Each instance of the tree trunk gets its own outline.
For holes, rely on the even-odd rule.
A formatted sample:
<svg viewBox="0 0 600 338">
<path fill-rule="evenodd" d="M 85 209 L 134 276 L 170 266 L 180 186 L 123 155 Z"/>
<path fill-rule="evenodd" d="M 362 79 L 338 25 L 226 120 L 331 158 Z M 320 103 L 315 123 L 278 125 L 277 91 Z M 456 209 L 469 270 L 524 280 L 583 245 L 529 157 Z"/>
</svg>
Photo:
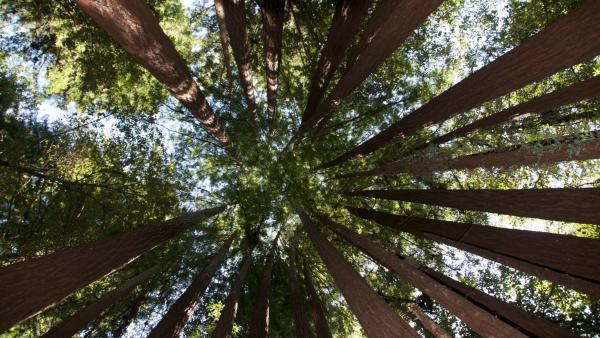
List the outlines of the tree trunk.
<svg viewBox="0 0 600 338">
<path fill-rule="evenodd" d="M 411 284 L 438 302 L 475 331 L 485 337 L 525 337 L 509 324 L 497 319 L 494 315 L 487 312 L 460 295 L 452 292 L 439 283 L 424 274 L 405 260 L 397 257 L 365 236 L 360 235 L 344 226 L 333 221 L 323 216 L 318 216 L 319 220 L 343 238 L 384 266 L 398 275 L 405 281 Z"/>
<path fill-rule="evenodd" d="M 158 324 L 152 331 L 149 336 L 154 338 L 173 337 L 179 337 L 190 316 L 194 313 L 214 274 L 219 268 L 225 259 L 237 232 L 234 232 L 223 244 L 216 254 L 212 257 L 209 263 L 201 270 L 187 289 L 171 307 Z"/>
<path fill-rule="evenodd" d="M 144 290 L 140 295 L 135 298 L 132 305 L 129 309 L 123 316 L 117 329 L 113 331 L 113 337 L 122 337 L 126 331 L 131 322 L 136 318 L 142 305 L 147 298 L 148 291 Z"/>
<path fill-rule="evenodd" d="M 473 190 L 443 190 L 439 189 L 419 190 L 368 190 L 351 192 L 347 195 L 388 199 L 408 202 L 429 204 L 465 210 L 471 210 L 551 220 L 592 224 L 600 224 L 600 210 L 597 203 L 600 198 L 600 188 L 547 188 L 545 189 L 524 189 L 502 190 L 483 189 Z"/>
<path fill-rule="evenodd" d="M 351 264 L 347 262 L 339 251 L 332 245 L 328 241 L 309 217 L 298 205 L 294 206 L 315 248 L 319 254 L 352 311 L 356 316 L 363 329 L 369 337 L 420 337 L 417 333 L 388 306 L 382 298 L 378 296 L 365 280 L 355 271 Z"/>
<path fill-rule="evenodd" d="M 74 315 L 66 319 L 42 336 L 48 338 L 55 337 L 59 338 L 66 337 L 71 337 L 86 327 L 88 323 L 98 317 L 107 309 L 112 305 L 120 301 L 128 295 L 135 287 L 149 278 L 159 271 L 159 266 L 155 266 L 147 270 L 128 280 L 117 289 L 110 292 Z"/>
<path fill-rule="evenodd" d="M 215 0 L 215 5 L 221 7 L 225 16 L 225 22 L 234 56 L 240 77 L 240 81 L 245 95 L 251 120 L 257 136 L 259 136 L 259 119 L 257 113 L 253 81 L 253 77 L 251 65 L 250 46 L 246 30 L 247 24 L 246 19 L 245 4 L 245 0 Z"/>
<path fill-rule="evenodd" d="M 373 221 L 401 232 L 406 232 L 422 238 L 429 238 L 476 254 L 513 267 L 517 269 L 567 286 L 589 294 L 600 296 L 600 273 L 595 265 L 590 262 L 600 261 L 600 240 L 532 231 L 508 229 L 465 223 L 409 217 L 370 210 L 357 208 L 347 208 L 351 213 L 361 218 Z"/>
<path fill-rule="evenodd" d="M 200 121 L 207 131 L 217 138 L 229 151 L 233 153 L 233 145 L 228 135 L 222 128 L 218 119 L 194 80 L 190 71 L 170 40 L 160 26 L 147 3 L 143 0 L 75 0 L 76 4 L 86 13 L 138 62 L 145 68 Z"/>
<path fill-rule="evenodd" d="M 227 86 L 229 91 L 231 91 L 233 87 L 233 77 L 231 67 L 230 56 L 229 52 L 230 40 L 225 21 L 225 14 L 222 2 L 218 1 L 214 2 L 218 26 L 219 26 L 219 36 L 221 45 L 223 52 L 223 60 L 225 67 L 228 85 Z"/>
<path fill-rule="evenodd" d="M 233 326 L 237 313 L 239 299 L 243 290 L 244 280 L 252 262 L 251 249 L 245 255 L 240 267 L 239 272 L 232 286 L 229 294 L 225 302 L 225 305 L 221 313 L 221 315 L 214 331 L 211 336 L 214 338 L 227 338 L 231 337 Z"/>
<path fill-rule="evenodd" d="M 184 215 L 180 217 L 152 225 L 144 226 L 131 232 L 115 236 L 77 247 L 61 250 L 51 254 L 0 268 L 0 332 L 51 307 L 74 292 L 126 265 L 145 252 L 175 237 L 200 221 L 223 211 L 226 206 L 221 206 Z"/>
<path fill-rule="evenodd" d="M 340 164 L 359 155 L 367 155 L 380 148 L 413 135 L 422 129 L 477 107 L 485 102 L 503 95 L 533 82 L 538 81 L 556 72 L 594 57 L 600 53 L 600 1 L 588 0 L 570 13 L 557 21 L 520 45 L 474 73 L 386 129 L 321 167 L 325 168 Z"/>
<path fill-rule="evenodd" d="M 304 262 L 304 277 L 305 287 L 308 293 L 309 297 L 310 304 L 314 325 L 316 329 L 316 338 L 332 338 L 332 336 L 327 322 L 327 318 L 321 304 L 321 302 L 316 291 L 306 260 Z"/>
<path fill-rule="evenodd" d="M 294 319 L 294 326 L 297 338 L 310 338 L 314 336 L 310 328 L 309 320 L 307 318 L 303 302 L 304 298 L 298 279 L 298 274 L 295 262 L 296 260 L 296 256 L 294 248 L 290 247 L 288 270 L 288 280 L 290 292 L 290 297 Z"/>
<path fill-rule="evenodd" d="M 453 337 L 449 334 L 426 314 L 420 310 L 416 304 L 412 304 L 408 307 L 410 311 L 423 326 L 426 330 L 430 332 L 435 338 L 451 338 Z"/>
<path fill-rule="evenodd" d="M 268 336 L 269 317 L 269 299 L 271 287 L 272 272 L 275 254 L 276 253 L 277 243 L 281 230 L 280 230 L 272 242 L 270 251 L 265 261 L 264 268 L 261 280 L 259 291 L 255 301 L 254 308 L 250 325 L 248 336 L 253 338 L 266 337 Z"/>
<path fill-rule="evenodd" d="M 267 91 L 267 108 L 268 144 L 271 143 L 274 122 L 277 106 L 278 76 L 281 60 L 282 39 L 284 19 L 285 0 L 263 0 L 261 4 L 261 12 L 263 27 L 263 38 L 266 69 Z"/>
</svg>

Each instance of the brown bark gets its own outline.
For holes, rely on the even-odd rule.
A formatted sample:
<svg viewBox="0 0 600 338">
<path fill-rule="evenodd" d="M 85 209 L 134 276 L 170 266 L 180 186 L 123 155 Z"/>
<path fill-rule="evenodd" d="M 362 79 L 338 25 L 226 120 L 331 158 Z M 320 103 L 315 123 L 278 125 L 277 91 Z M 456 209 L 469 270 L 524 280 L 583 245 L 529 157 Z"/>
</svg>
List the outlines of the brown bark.
<svg viewBox="0 0 600 338">
<path fill-rule="evenodd" d="M 544 219 L 571 222 L 594 224 L 600 224 L 600 210 L 597 202 L 600 198 L 600 188 L 549 188 L 545 189 L 524 189 L 502 190 L 483 189 L 473 190 L 443 190 L 439 189 L 421 190 L 370 190 L 351 192 L 347 195 L 388 199 L 408 202 L 429 204 L 466 210 L 470 210 Z"/>
<path fill-rule="evenodd" d="M 386 303 L 353 268 L 351 264 L 346 261 L 342 255 L 323 235 L 309 217 L 299 206 L 294 206 L 313 244 L 348 304 L 366 333 L 370 337 L 420 337 L 417 333 L 389 307 Z"/>
<path fill-rule="evenodd" d="M 233 232 L 211 259 L 209 263 L 201 270 L 187 289 L 170 308 L 150 334 L 149 337 L 157 338 L 170 337 L 179 337 L 185 325 L 196 309 L 214 274 L 219 268 L 225 259 L 237 232 Z"/>
<path fill-rule="evenodd" d="M 282 39 L 284 19 L 285 0 L 263 0 L 261 3 L 261 12 L 263 27 L 263 39 L 266 68 L 267 92 L 267 115 L 268 137 L 268 143 L 270 145 L 273 131 L 273 127 L 277 106 L 278 76 L 281 60 Z"/>
<path fill-rule="evenodd" d="M 333 160 L 321 166 L 325 168 L 343 163 L 359 155 L 367 155 L 380 148 L 408 137 L 426 127 L 445 120 L 457 114 L 465 112 L 480 105 L 485 102 L 503 95 L 533 82 L 538 81 L 556 72 L 594 57 L 600 53 L 600 1 L 588 0 L 570 13 L 520 45 L 474 73 L 378 134 Z"/>
<path fill-rule="evenodd" d="M 250 61 L 250 46 L 246 30 L 247 24 L 246 19 L 245 0 L 215 0 L 216 6 L 220 6 L 223 10 L 227 32 L 228 32 L 233 53 L 237 66 L 240 77 L 240 81 L 246 98 L 249 113 L 257 135 L 259 134 L 259 122 L 256 105 L 252 71 Z"/>
<path fill-rule="evenodd" d="M 424 274 L 404 259 L 399 258 L 371 240 L 366 236 L 360 235 L 344 226 L 323 216 L 318 216 L 318 219 L 336 233 L 384 266 L 400 276 L 404 280 L 439 302 L 443 306 L 458 317 L 478 333 L 486 337 L 521 337 L 525 336 L 506 323 L 497 319 L 494 315 L 489 313 L 470 302 L 465 298 L 449 290 L 439 283 Z"/>
<path fill-rule="evenodd" d="M 332 336 L 327 322 L 327 318 L 316 290 L 306 261 L 304 261 L 304 270 L 303 268 L 305 287 L 309 296 L 310 306 L 313 320 L 316 331 L 316 338 L 332 338 Z"/>
<path fill-rule="evenodd" d="M 268 333 L 269 319 L 269 300 L 274 259 L 276 253 L 277 243 L 281 230 L 280 230 L 271 244 L 271 248 L 264 265 L 259 291 L 255 301 L 251 322 L 250 320 L 249 337 L 267 337 Z"/>
<path fill-rule="evenodd" d="M 148 290 L 145 290 L 139 294 L 134 300 L 132 305 L 126 313 L 121 317 L 119 326 L 114 330 L 113 337 L 122 337 L 131 323 L 137 316 L 139 312 L 141 307 L 147 298 Z"/>
<path fill-rule="evenodd" d="M 233 79 L 231 67 L 230 56 L 229 52 L 230 40 L 225 21 L 225 13 L 223 7 L 222 2 L 218 1 L 215 1 L 215 11 L 219 28 L 219 37 L 223 52 L 223 60 L 225 67 L 228 84 L 228 88 L 230 91 L 233 87 Z"/>
<path fill-rule="evenodd" d="M 210 337 L 219 338 L 231 337 L 233 326 L 237 313 L 239 299 L 241 295 L 246 275 L 252 262 L 251 249 L 245 255 L 243 260 L 241 263 L 239 272 L 232 286 L 229 294 L 225 302 L 225 304 L 218 322 L 215 329 Z"/>
<path fill-rule="evenodd" d="M 591 262 L 600 261 L 600 240 L 532 231 L 508 229 L 464 223 L 402 216 L 365 209 L 355 208 L 347 208 L 350 212 L 359 217 L 370 220 L 391 228 L 397 231 L 410 233 L 419 237 L 432 239 L 487 258 L 537 276 L 595 296 L 600 296 L 600 272 Z"/>
<path fill-rule="evenodd" d="M 410 311 L 423 326 L 426 330 L 430 332 L 435 338 L 451 338 L 453 337 L 441 327 L 426 314 L 420 310 L 416 304 L 412 304 L 408 307 Z"/>
<path fill-rule="evenodd" d="M 44 256 L 0 268 L 0 332 L 51 307 L 74 292 L 130 263 L 143 253 L 176 236 L 205 218 L 212 216 L 224 210 L 226 206 L 221 206 L 184 215 L 180 217 L 152 225 L 147 225 L 128 233 L 122 234 L 77 247 L 66 249 Z"/>
<path fill-rule="evenodd" d="M 304 308 L 303 295 L 302 290 L 299 284 L 296 263 L 295 264 L 296 258 L 294 247 L 290 248 L 288 268 L 288 280 L 290 292 L 290 298 L 292 306 L 292 310 L 294 319 L 294 326 L 297 338 L 310 338 L 314 336 L 310 328 L 309 322 Z"/>
<path fill-rule="evenodd" d="M 204 127 L 224 145 L 226 149 L 233 151 L 233 145 L 227 133 L 223 130 L 217 117 L 194 80 L 190 71 L 170 40 L 161 28 L 157 19 L 152 12 L 145 0 L 76 0 L 76 4 L 86 13 L 138 62 L 145 68 L 202 123 Z"/>
<path fill-rule="evenodd" d="M 107 309 L 112 305 L 120 301 L 128 295 L 135 287 L 149 278 L 159 271 L 159 266 L 155 266 L 132 278 L 127 281 L 118 288 L 108 293 L 93 303 L 89 305 L 74 315 L 66 319 L 42 336 L 47 338 L 54 337 L 60 338 L 63 337 L 71 337 L 86 327 L 88 323 L 97 318 Z"/>
</svg>

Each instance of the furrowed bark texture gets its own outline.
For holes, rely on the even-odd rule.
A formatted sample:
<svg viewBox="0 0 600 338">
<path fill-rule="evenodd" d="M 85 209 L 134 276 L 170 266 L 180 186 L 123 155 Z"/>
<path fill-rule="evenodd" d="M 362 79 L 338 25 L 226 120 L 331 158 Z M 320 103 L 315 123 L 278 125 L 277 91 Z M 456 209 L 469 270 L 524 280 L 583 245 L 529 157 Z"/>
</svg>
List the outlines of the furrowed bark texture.
<svg viewBox="0 0 600 338">
<path fill-rule="evenodd" d="M 556 72 L 589 59 L 600 54 L 600 1 L 588 0 L 570 13 L 528 40 L 466 78 L 375 136 L 331 161 L 324 164 L 323 168 L 331 167 L 345 162 L 359 155 L 367 155 L 380 148 L 410 136 L 424 128 L 445 120 L 457 114 L 465 112 L 482 104 L 533 82 L 538 81 Z"/>
<path fill-rule="evenodd" d="M 225 67 L 229 91 L 233 86 L 233 79 L 231 67 L 230 56 L 229 52 L 230 40 L 225 21 L 225 15 L 222 2 L 218 1 L 215 1 L 215 11 L 219 28 L 219 37 L 223 52 L 223 59 Z"/>
<path fill-rule="evenodd" d="M 0 268 L 0 328 L 0 332 L 53 306 L 76 291 L 126 265 L 145 252 L 150 250 L 162 243 L 177 236 L 193 225 L 204 219 L 224 211 L 225 205 L 184 215 L 180 217 L 152 225 L 144 226 L 137 230 L 97 241 L 97 242 L 63 250 L 41 257 Z"/>
<path fill-rule="evenodd" d="M 303 268 L 304 276 L 305 287 L 308 293 L 309 297 L 311 312 L 313 319 L 314 324 L 316 331 L 316 338 L 332 338 L 332 336 L 327 322 L 327 318 L 316 290 L 306 261 L 304 261 L 304 270 Z"/>
<path fill-rule="evenodd" d="M 225 242 L 218 251 L 211 259 L 207 266 L 202 269 L 187 289 L 171 307 L 152 331 L 149 336 L 153 338 L 172 337 L 179 337 L 190 316 L 194 313 L 215 272 L 219 269 L 226 257 L 236 233 L 234 232 Z"/>
<path fill-rule="evenodd" d="M 76 4 L 86 13 L 124 49 L 138 62 L 145 68 L 176 98 L 198 119 L 206 129 L 222 143 L 225 148 L 232 151 L 233 145 L 228 135 L 222 128 L 220 122 L 197 85 L 184 61 L 160 26 L 158 21 L 145 0 L 75 0 Z"/>
<path fill-rule="evenodd" d="M 303 301 L 304 297 L 298 280 L 298 274 L 295 261 L 296 259 L 295 250 L 291 247 L 288 268 L 288 280 L 290 291 L 290 300 L 292 304 L 292 310 L 294 318 L 294 326 L 297 338 L 314 337 L 310 328 L 309 322 L 304 309 Z"/>
<path fill-rule="evenodd" d="M 67 337 L 71 337 L 86 327 L 88 323 L 97 318 L 107 309 L 112 305 L 124 299 L 135 287 L 149 278 L 159 271 L 159 267 L 155 266 L 132 278 L 127 281 L 118 288 L 106 294 L 96 301 L 72 316 L 64 320 L 41 337 L 49 338 L 54 337 L 58 338 Z"/>
<path fill-rule="evenodd" d="M 600 210 L 597 203 L 600 199 L 600 188 L 548 188 L 546 189 L 524 189 L 502 190 L 481 189 L 475 190 L 443 190 L 439 189 L 421 190 L 370 190 L 351 192 L 347 195 L 379 198 L 409 202 L 429 204 L 466 210 L 470 210 L 561 221 L 594 224 L 600 224 Z"/>
<path fill-rule="evenodd" d="M 369 337 L 420 337 L 404 320 L 400 318 L 354 269 L 351 264 L 347 262 L 339 251 L 332 246 L 309 217 L 300 207 L 296 206 L 296 210 L 313 244 L 348 304 L 350 308 Z"/>
<path fill-rule="evenodd" d="M 426 330 L 433 334 L 434 338 L 451 338 L 453 337 L 449 334 L 441 327 L 426 314 L 420 310 L 416 304 L 411 304 L 409 307 L 410 312 L 414 315 L 417 320 L 421 323 Z"/>
</svg>

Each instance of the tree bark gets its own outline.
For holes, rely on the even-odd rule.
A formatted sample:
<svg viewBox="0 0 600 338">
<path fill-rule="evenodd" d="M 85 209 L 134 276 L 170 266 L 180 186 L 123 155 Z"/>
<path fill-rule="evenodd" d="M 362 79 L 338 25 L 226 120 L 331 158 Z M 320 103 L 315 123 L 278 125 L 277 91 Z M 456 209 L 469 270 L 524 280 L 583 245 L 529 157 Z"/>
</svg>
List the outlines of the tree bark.
<svg viewBox="0 0 600 338">
<path fill-rule="evenodd" d="M 310 306 L 314 324 L 316 331 L 316 338 L 332 338 L 332 336 L 327 322 L 327 318 L 316 290 L 306 261 L 305 259 L 304 264 L 304 277 L 305 287 L 307 291 L 309 296 Z"/>
<path fill-rule="evenodd" d="M 49 338 L 54 337 L 58 338 L 67 337 L 71 337 L 86 327 L 88 323 L 97 318 L 107 309 L 114 304 L 120 301 L 128 295 L 135 287 L 149 278 L 159 271 L 159 266 L 155 266 L 147 270 L 128 280 L 117 289 L 110 292 L 74 315 L 66 319 L 43 335 L 42 337 Z"/>
<path fill-rule="evenodd" d="M 556 72 L 594 57 L 600 53 L 600 1 L 588 0 L 570 13 L 520 45 L 474 73 L 386 129 L 354 148 L 321 166 L 326 168 L 341 164 L 359 155 L 367 155 L 380 148 L 413 135 L 422 129 L 474 108 L 485 102 L 542 79 Z"/>
<path fill-rule="evenodd" d="M 229 152 L 234 152 L 232 143 L 228 135 L 222 128 L 218 119 L 193 78 L 189 69 L 171 41 L 163 31 L 145 0 L 75 0 L 76 4 L 86 13 L 138 62 L 145 68 L 202 123 L 209 133 L 216 137 Z"/>
<path fill-rule="evenodd" d="M 133 302 L 133 305 L 129 309 L 123 316 L 120 322 L 121 322 L 117 329 L 113 331 L 113 337 L 122 337 L 126 331 L 131 322 L 136 318 L 142 305 L 147 298 L 148 291 L 145 290 L 138 295 Z"/>
<path fill-rule="evenodd" d="M 453 337 L 449 334 L 426 314 L 420 310 L 416 304 L 412 304 L 408 307 L 410 311 L 423 326 L 428 331 L 436 338 L 451 338 Z"/>
<path fill-rule="evenodd" d="M 328 241 L 309 217 L 298 205 L 294 206 L 313 244 L 341 292 L 364 330 L 369 337 L 420 337 L 417 333 L 388 306 L 385 302 L 354 269 L 351 264 L 347 262 L 339 251 L 332 245 Z"/>
<path fill-rule="evenodd" d="M 269 317 L 269 300 L 271 285 L 272 273 L 277 244 L 281 230 L 280 230 L 272 242 L 270 251 L 265 261 L 263 273 L 261 277 L 261 281 L 259 291 L 255 301 L 254 308 L 250 325 L 248 336 L 253 338 L 266 337 L 268 336 Z"/>
<path fill-rule="evenodd" d="M 187 214 L 177 218 L 151 225 L 144 226 L 131 232 L 100 240 L 96 242 L 73 248 L 66 249 L 44 256 L 0 268 L 0 332 L 51 307 L 74 292 L 99 279 L 123 267 L 145 252 L 175 237 L 193 225 L 204 219 L 224 211 L 225 205 Z"/>
<path fill-rule="evenodd" d="M 545 189 L 524 189 L 502 190 L 483 189 L 473 190 L 443 190 L 439 189 L 421 190 L 370 190 L 350 192 L 346 195 L 379 198 L 417 203 L 422 203 L 467 210 L 471 210 L 551 220 L 592 224 L 600 224 L 600 210 L 597 202 L 600 198 L 600 188 L 547 188 Z"/>
<path fill-rule="evenodd" d="M 288 274 L 288 280 L 290 292 L 290 297 L 294 319 L 294 326 L 297 338 L 312 338 L 314 336 L 310 328 L 309 321 L 306 315 L 303 301 L 304 297 L 298 280 L 298 274 L 296 264 L 295 265 L 296 257 L 295 250 L 291 246 L 289 255 Z"/>
<path fill-rule="evenodd" d="M 196 309 L 214 274 L 219 268 L 225 259 L 237 232 L 233 232 L 211 259 L 207 266 L 201 270 L 187 289 L 171 307 L 158 324 L 152 331 L 149 336 L 153 338 L 174 337 L 179 337 L 185 325 Z"/>
<path fill-rule="evenodd" d="M 478 333 L 485 337 L 524 337 L 524 335 L 508 324 L 499 320 L 493 315 L 480 308 L 463 297 L 449 290 L 439 283 L 424 274 L 405 260 L 399 258 L 371 240 L 366 236 L 360 235 L 344 226 L 325 217 L 318 215 L 319 221 L 378 262 L 401 277 L 405 281 L 411 284 L 429 296 L 437 301 Z"/>
<path fill-rule="evenodd" d="M 215 329 L 210 337 L 217 338 L 228 338 L 232 336 L 233 325 L 237 314 L 238 302 L 241 295 L 246 275 L 252 262 L 251 249 L 245 255 L 240 267 L 239 272 L 232 286 L 229 294 L 225 302 L 225 305 L 221 313 L 221 315 Z"/>
<path fill-rule="evenodd" d="M 225 21 L 225 14 L 222 2 L 218 1 L 215 1 L 215 11 L 219 28 L 219 37 L 223 52 L 223 60 L 225 67 L 228 84 L 228 88 L 230 91 L 233 87 L 233 77 L 231 67 L 230 55 L 229 52 L 230 40 Z"/>
</svg>

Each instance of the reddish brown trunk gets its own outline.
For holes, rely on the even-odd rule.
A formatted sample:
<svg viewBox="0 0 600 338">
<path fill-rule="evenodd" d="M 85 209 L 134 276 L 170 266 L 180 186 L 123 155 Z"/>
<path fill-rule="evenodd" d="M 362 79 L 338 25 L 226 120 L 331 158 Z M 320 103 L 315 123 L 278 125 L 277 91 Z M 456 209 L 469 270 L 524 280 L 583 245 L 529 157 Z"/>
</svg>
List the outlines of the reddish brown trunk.
<svg viewBox="0 0 600 338">
<path fill-rule="evenodd" d="M 326 316 L 317 293 L 306 261 L 304 263 L 304 277 L 305 287 L 308 293 L 309 297 L 311 311 L 316 331 L 316 337 L 319 338 L 332 338 L 332 337 L 327 321 Z"/>
<path fill-rule="evenodd" d="M 215 1 L 215 10 L 218 24 L 219 28 L 219 36 L 223 52 L 223 60 L 225 67 L 228 84 L 228 88 L 230 91 L 233 86 L 233 79 L 231 67 L 230 57 L 229 50 L 230 42 L 229 35 L 227 31 L 225 20 L 225 14 L 222 3 L 219 1 Z"/>
<path fill-rule="evenodd" d="M 152 225 L 144 226 L 134 231 L 104 239 L 97 242 L 63 250 L 41 257 L 0 268 L 0 332 L 51 307 L 74 292 L 99 279 L 121 268 L 137 258 L 141 254 L 178 235 L 201 220 L 219 213 L 224 210 L 226 206 L 222 206 L 184 215 L 171 220 Z"/>
<path fill-rule="evenodd" d="M 414 315 L 417 320 L 422 324 L 424 328 L 428 331 L 436 338 L 451 338 L 453 337 L 449 334 L 426 314 L 420 310 L 416 304 L 411 304 L 409 307 L 410 312 Z"/>
<path fill-rule="evenodd" d="M 371 190 L 351 192 L 347 195 L 370 197 L 429 204 L 466 210 L 471 210 L 561 221 L 594 224 L 600 224 L 600 211 L 596 202 L 600 199 L 600 188 L 550 188 L 546 189 L 530 189 L 496 190 L 487 189 L 471 190 L 442 190 L 438 189 L 422 190 Z"/>
<path fill-rule="evenodd" d="M 318 216 L 319 220 L 343 238 L 392 271 L 399 275 L 402 279 L 416 287 L 437 301 L 443 306 L 462 320 L 474 330 L 483 336 L 490 337 L 524 337 L 521 333 L 506 323 L 499 320 L 493 315 L 480 308 L 463 297 L 455 293 L 450 291 L 442 285 L 424 274 L 405 260 L 401 259 L 390 253 L 382 247 L 374 242 L 364 235 L 360 235 L 344 226 L 333 221 L 323 216 Z"/>
<path fill-rule="evenodd" d="M 241 264 L 239 272 L 232 286 L 229 294 L 225 302 L 225 304 L 218 322 L 215 329 L 210 337 L 217 338 L 230 338 L 232 333 L 233 326 L 237 313 L 239 299 L 241 295 L 246 275 L 252 262 L 251 249 L 245 255 Z"/>
<path fill-rule="evenodd" d="M 290 298 L 292 305 L 292 310 L 294 318 L 294 326 L 297 338 L 314 337 L 314 336 L 310 328 L 309 322 L 304 307 L 304 297 L 300 285 L 299 285 L 297 269 L 295 262 L 296 259 L 295 254 L 295 250 L 291 247 L 289 256 L 288 273 L 288 280 L 290 291 Z"/>
<path fill-rule="evenodd" d="M 489 100 L 496 98 L 532 82 L 540 80 L 567 67 L 577 64 L 600 54 L 600 1 L 589 0 L 573 11 L 522 44 L 482 68 L 378 134 L 361 144 L 322 166 L 325 168 L 340 164 L 358 155 L 367 155 L 384 146 L 413 135 L 423 128 L 445 120 L 457 114 L 465 112 Z"/>
<path fill-rule="evenodd" d="M 237 66 L 240 77 L 241 84 L 245 95 L 251 120 L 254 125 L 257 136 L 259 132 L 258 128 L 259 124 L 255 100 L 255 95 L 253 81 L 253 76 L 250 61 L 250 46 L 246 30 L 247 25 L 246 21 L 245 0 L 215 0 L 216 6 L 220 6 L 224 11 L 226 28 L 229 36 L 233 53 Z"/>
<path fill-rule="evenodd" d="M 296 205 L 295 207 L 314 246 L 344 297 L 350 308 L 369 337 L 420 337 L 417 333 L 392 310 L 381 297 L 377 295 L 364 279 L 355 271 L 351 264 L 347 262 L 339 251 L 326 239 L 306 213 Z"/>
<path fill-rule="evenodd" d="M 233 146 L 228 134 L 223 130 L 217 117 L 211 108 L 194 80 L 190 71 L 170 40 L 161 28 L 145 0 L 76 0 L 77 5 L 86 13 L 138 62 L 163 84 L 191 113 L 198 118 L 205 128 L 223 144 L 226 148 L 231 150 Z"/>
<path fill-rule="evenodd" d="M 43 336 L 47 338 L 54 337 L 60 338 L 65 337 L 71 337 L 86 327 L 88 323 L 97 318 L 107 309 L 112 305 L 120 301 L 124 298 L 138 285 L 152 276 L 159 271 L 159 266 L 154 266 L 127 281 L 117 289 L 110 292 L 74 315 L 62 321 L 61 323 L 50 330 Z"/>
<path fill-rule="evenodd" d="M 179 337 L 190 316 L 194 313 L 214 274 L 222 264 L 226 257 L 232 242 L 236 233 L 234 232 L 225 242 L 218 251 L 211 259 L 207 266 L 203 268 L 183 294 L 179 298 L 171 307 L 158 324 L 152 331 L 149 336 L 154 338 L 173 337 Z"/>
</svg>

